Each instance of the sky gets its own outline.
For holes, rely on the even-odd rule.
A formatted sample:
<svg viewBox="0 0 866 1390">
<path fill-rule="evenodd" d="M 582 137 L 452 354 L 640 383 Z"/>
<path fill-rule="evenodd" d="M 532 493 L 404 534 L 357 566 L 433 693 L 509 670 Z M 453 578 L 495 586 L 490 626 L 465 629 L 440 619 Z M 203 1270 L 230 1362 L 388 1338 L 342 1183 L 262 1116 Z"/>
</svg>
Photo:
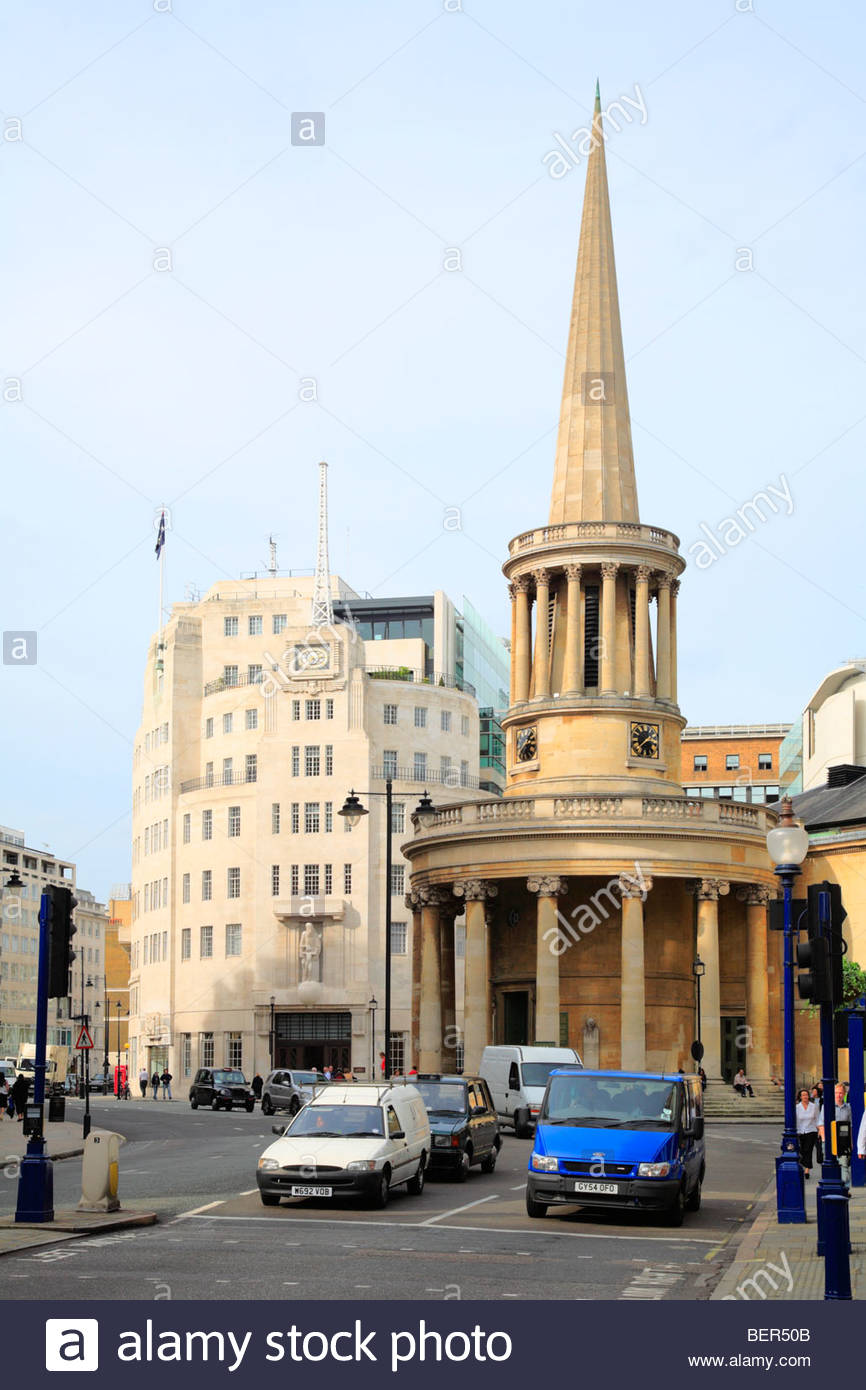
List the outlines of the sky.
<svg viewBox="0 0 866 1390">
<path fill-rule="evenodd" d="M 89 0 L 87 7 L 31 0 L 0 19 L 0 168 L 6 213 L 0 223 L 3 632 L 36 632 L 36 663 L 2 667 L 2 822 L 78 864 L 78 882 L 101 897 L 130 875 L 131 752 L 140 717 L 144 656 L 159 611 L 154 517 L 169 507 L 165 604 L 266 564 L 268 534 L 276 534 L 280 567 L 306 569 L 315 563 L 317 461 L 329 461 L 331 565 L 355 590 L 384 597 L 444 590 L 459 602 L 464 593 L 502 634 L 510 627 L 502 563 L 513 535 L 546 522 L 585 169 L 578 147 L 599 77 L 608 123 L 607 156 L 641 518 L 678 533 L 686 560 L 679 614 L 680 703 L 691 724 L 795 720 L 828 669 L 866 652 L 861 473 L 866 427 L 866 290 L 863 224 L 866 136 L 865 18 L 843 0 L 613 0 L 609 3 L 497 0 L 278 0 Z M 742 507 L 750 525 L 726 523 Z M 323 143 L 292 143 L 312 130 Z"/>
</svg>

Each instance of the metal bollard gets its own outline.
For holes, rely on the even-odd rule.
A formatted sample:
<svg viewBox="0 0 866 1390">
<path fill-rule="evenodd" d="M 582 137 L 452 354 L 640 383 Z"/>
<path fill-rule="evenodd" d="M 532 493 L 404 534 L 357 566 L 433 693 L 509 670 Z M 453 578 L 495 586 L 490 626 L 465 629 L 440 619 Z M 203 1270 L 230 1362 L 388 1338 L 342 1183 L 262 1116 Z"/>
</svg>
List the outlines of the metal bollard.
<svg viewBox="0 0 866 1390">
<path fill-rule="evenodd" d="M 848 1232 L 848 1197 L 829 1192 L 823 1199 L 823 1214 L 825 1249 L 825 1301 L 852 1301 L 849 1255 Z"/>
<path fill-rule="evenodd" d="M 80 1211 L 117 1211 L 120 1207 L 118 1195 L 119 1147 L 123 1137 L 110 1131 L 94 1130 L 85 1139 L 82 1169 L 82 1196 L 76 1208 Z"/>
</svg>

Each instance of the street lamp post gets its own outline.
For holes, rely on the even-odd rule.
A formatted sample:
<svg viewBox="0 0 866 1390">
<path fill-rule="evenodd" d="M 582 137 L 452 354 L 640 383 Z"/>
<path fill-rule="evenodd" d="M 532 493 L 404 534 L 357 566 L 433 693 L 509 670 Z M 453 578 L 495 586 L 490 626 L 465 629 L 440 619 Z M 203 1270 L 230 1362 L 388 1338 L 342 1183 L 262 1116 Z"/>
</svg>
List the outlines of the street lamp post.
<svg viewBox="0 0 866 1390">
<path fill-rule="evenodd" d="M 103 1014 L 104 1024 L 103 1086 L 107 1089 L 107 1083 L 109 1070 L 110 1016 L 110 1008 L 107 990 L 107 976 L 103 975 L 103 996 L 104 1010 Z"/>
<path fill-rule="evenodd" d="M 81 1049 L 82 1058 L 80 1079 L 84 1087 L 84 1101 L 83 1136 L 85 1140 L 91 1131 L 91 1118 L 89 1098 L 89 1061 L 90 1049 Z M 90 1016 L 85 1010 L 85 975 L 82 963 L 81 978 L 81 993 L 79 1021 L 82 1027 L 89 1028 Z M 88 976 L 86 983 L 88 988 L 92 988 L 93 984 Z"/>
<path fill-rule="evenodd" d="M 692 971 L 695 980 L 696 988 L 696 1048 L 693 1054 L 697 1065 L 701 1067 L 703 1052 L 702 1035 L 701 1031 L 702 1023 L 701 1000 L 701 981 L 706 969 L 704 962 L 697 955 L 693 962 Z"/>
<path fill-rule="evenodd" d="M 384 796 L 386 803 L 386 855 L 385 878 L 385 982 L 384 1029 L 385 1059 L 384 1076 L 387 1081 L 391 1075 L 391 996 L 392 952 L 391 929 L 392 829 L 393 786 L 392 777 L 385 778 L 385 792 L 369 791 L 363 794 L 369 796 Z M 358 824 L 361 817 L 369 814 L 352 788 L 339 814 L 346 818 L 350 828 Z M 435 817 L 433 803 L 425 790 L 413 814 L 425 830 L 431 826 Z"/>
<path fill-rule="evenodd" d="M 120 1001 L 116 1001 L 115 1006 L 117 1010 L 117 1055 L 115 1089 L 115 1093 L 118 1100 L 122 1098 L 121 1083 L 120 1052 L 120 1026 L 122 1005 Z"/>
<path fill-rule="evenodd" d="M 275 996 L 271 995 L 270 1000 L 269 1047 L 270 1070 L 273 1070 L 275 1065 Z"/>
<path fill-rule="evenodd" d="M 371 1067 L 370 1072 L 371 1080 L 375 1078 L 375 1021 L 378 1002 L 374 995 L 370 1000 L 368 1006 L 371 1016 L 371 1030 L 370 1037 L 371 1055 L 370 1053 Z"/>
<path fill-rule="evenodd" d="M 795 821 L 790 796 L 782 799 L 779 823 L 767 834 L 767 849 L 783 888 L 784 965 L 784 1089 L 785 1119 L 780 1153 L 776 1161 L 777 1220 L 779 1224 L 802 1224 L 806 1222 L 804 1174 L 799 1161 L 795 1106 L 795 1078 L 796 1068 L 793 970 L 797 932 L 792 922 L 792 906 L 793 884 L 809 849 L 809 837 L 805 829 Z"/>
</svg>

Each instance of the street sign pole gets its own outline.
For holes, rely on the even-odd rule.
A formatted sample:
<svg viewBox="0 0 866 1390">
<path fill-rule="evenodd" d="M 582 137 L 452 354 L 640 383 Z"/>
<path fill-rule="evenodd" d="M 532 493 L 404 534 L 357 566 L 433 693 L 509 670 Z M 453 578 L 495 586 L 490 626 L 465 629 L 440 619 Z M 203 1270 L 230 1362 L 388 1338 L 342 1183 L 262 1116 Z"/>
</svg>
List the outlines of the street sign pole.
<svg viewBox="0 0 866 1390">
<path fill-rule="evenodd" d="M 42 893 L 39 914 L 39 940 L 36 1030 L 36 1052 L 34 1066 L 34 1107 L 38 1107 L 37 1127 L 29 1136 L 27 1150 L 20 1166 L 15 1221 L 31 1223 L 53 1222 L 53 1160 L 45 1153 L 44 1118 L 49 972 L 49 894 Z"/>
<path fill-rule="evenodd" d="M 83 1065 L 81 1071 L 84 1084 L 85 1096 L 85 1104 L 83 1120 L 83 1138 L 87 1138 L 91 1129 L 91 1118 L 89 1098 L 90 1067 L 89 1063 L 90 1053 L 93 1047 L 93 1042 L 89 1030 L 90 1016 L 82 1012 L 80 1016 L 81 1027 L 75 1048 L 83 1052 Z"/>
</svg>

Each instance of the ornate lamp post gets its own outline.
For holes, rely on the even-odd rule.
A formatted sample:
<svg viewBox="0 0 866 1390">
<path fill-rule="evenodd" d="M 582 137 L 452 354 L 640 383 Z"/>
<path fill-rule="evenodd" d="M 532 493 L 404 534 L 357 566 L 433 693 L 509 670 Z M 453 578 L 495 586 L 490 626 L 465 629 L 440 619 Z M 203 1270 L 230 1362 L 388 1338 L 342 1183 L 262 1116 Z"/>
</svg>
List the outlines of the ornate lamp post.
<svg viewBox="0 0 866 1390">
<path fill-rule="evenodd" d="M 370 1055 L 371 1065 L 370 1072 L 371 1080 L 375 1078 L 375 1021 L 378 1002 L 373 994 L 368 1004 L 371 1017 L 370 1038 L 370 1043 L 371 1051 Z"/>
<path fill-rule="evenodd" d="M 791 907 L 794 879 L 798 876 L 809 847 L 808 832 L 794 820 L 791 798 L 786 796 L 782 801 L 779 823 L 767 834 L 767 847 L 783 889 L 784 957 L 784 1087 L 785 1119 L 780 1154 L 776 1160 L 777 1218 L 778 1224 L 803 1224 L 806 1220 L 804 1175 L 799 1162 L 795 1106 L 795 1083 L 794 962 L 797 931 L 793 928 Z"/>
<path fill-rule="evenodd" d="M 702 1024 L 701 1005 L 701 980 L 705 973 L 706 965 L 697 955 L 693 962 L 692 971 L 696 986 L 696 1047 L 693 1051 L 693 1055 L 698 1066 L 702 1064 L 703 1050 L 701 1028 Z"/>
</svg>

